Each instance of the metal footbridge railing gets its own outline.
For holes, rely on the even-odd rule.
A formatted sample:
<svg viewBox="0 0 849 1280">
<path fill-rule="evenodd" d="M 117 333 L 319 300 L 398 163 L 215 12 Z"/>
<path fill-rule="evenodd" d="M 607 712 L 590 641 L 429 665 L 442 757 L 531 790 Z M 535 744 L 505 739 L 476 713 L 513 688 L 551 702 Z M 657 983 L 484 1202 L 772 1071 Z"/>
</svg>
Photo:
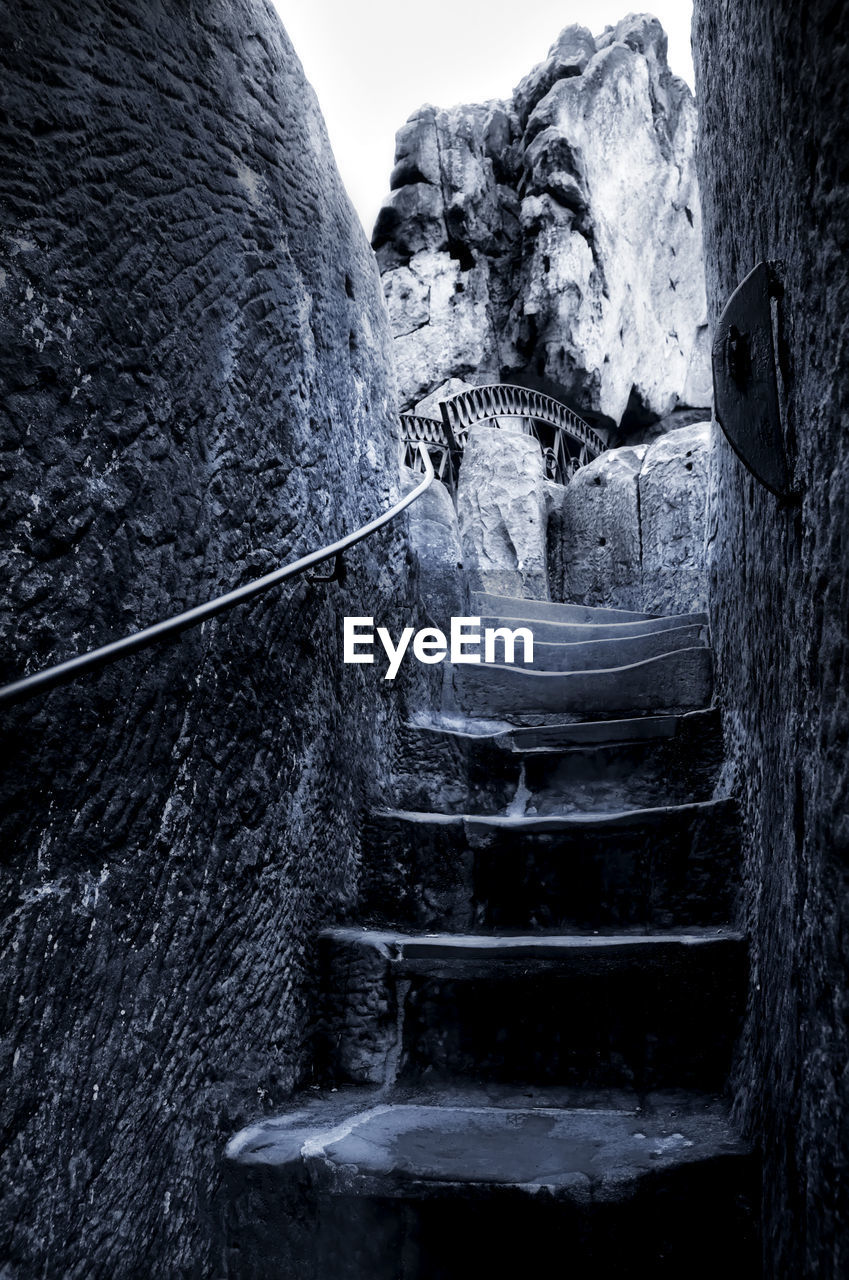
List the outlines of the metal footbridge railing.
<svg viewBox="0 0 849 1280">
<path fill-rule="evenodd" d="M 523 431 L 537 439 L 541 446 L 546 477 L 562 485 L 566 485 L 576 471 L 603 452 L 606 446 L 602 438 L 590 426 L 565 404 L 543 393 L 511 384 L 492 384 L 468 389 L 440 401 L 441 421 L 407 412 L 401 416 L 405 464 L 417 470 L 422 456 L 418 448 L 423 443 L 429 452 L 436 474 L 454 492 L 458 469 L 470 427 L 490 421 L 496 428 L 504 420 L 518 421 Z"/>
</svg>

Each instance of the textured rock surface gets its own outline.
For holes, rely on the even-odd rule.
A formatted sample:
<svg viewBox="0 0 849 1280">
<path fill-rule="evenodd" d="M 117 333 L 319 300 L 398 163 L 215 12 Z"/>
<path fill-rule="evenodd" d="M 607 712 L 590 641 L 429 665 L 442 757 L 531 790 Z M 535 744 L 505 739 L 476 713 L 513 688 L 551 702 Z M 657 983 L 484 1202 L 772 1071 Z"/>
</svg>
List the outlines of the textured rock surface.
<svg viewBox="0 0 849 1280">
<path fill-rule="evenodd" d="M 447 631 L 452 616 L 464 616 L 467 612 L 466 587 L 457 515 L 451 495 L 445 485 L 436 481 L 407 511 L 410 549 L 416 566 L 416 592 L 429 619 Z M 423 479 L 421 475 L 408 472 L 404 478 L 404 491 L 408 491 Z"/>
<path fill-rule="evenodd" d="M 649 612 L 700 611 L 707 605 L 707 581 L 705 564 L 706 516 L 708 485 L 708 464 L 712 431 L 711 423 L 701 423 L 674 431 L 654 442 L 646 452 L 638 481 L 641 546 L 642 608 Z"/>
<path fill-rule="evenodd" d="M 785 259 L 785 292 L 780 314 L 787 447 L 799 500 L 781 504 L 751 478 L 723 438 L 716 438 L 710 522 L 712 617 L 728 748 L 738 763 L 746 849 L 745 881 L 751 949 L 751 993 L 740 1080 L 743 1111 L 764 1148 L 765 1275 L 834 1278 L 849 1273 L 849 1235 L 846 1220 L 849 1023 L 849 894 L 847 890 L 849 763 L 849 541 L 849 369 L 845 357 L 849 325 L 847 154 L 849 150 L 849 9 L 821 0 L 800 7 L 785 0 L 766 5 L 749 0 L 730 6 L 695 0 L 695 61 L 702 116 L 701 168 L 711 309 L 715 316 L 739 281 L 762 257 Z"/>
<path fill-rule="evenodd" d="M 595 1091 L 591 1110 L 580 1090 L 466 1084 L 424 1091 L 405 1089 L 394 1106 L 383 1090 L 355 1088 L 309 1093 L 295 1114 L 273 1118 L 233 1138 L 224 1166 L 234 1205 L 230 1258 L 241 1280 L 265 1280 L 271 1274 L 309 1280 L 398 1280 L 398 1258 L 415 1259 L 411 1280 L 546 1274 L 568 1239 L 570 1273 L 615 1276 L 633 1274 L 635 1257 L 646 1271 L 703 1280 L 723 1271 L 732 1256 L 739 1276 L 756 1274 L 756 1246 L 747 1216 L 756 1171 L 719 1104 L 679 1091 L 671 1095 L 611 1089 Z"/>
<path fill-rule="evenodd" d="M 562 598 L 590 605 L 642 610 L 641 547 L 638 502 L 638 481 L 647 446 L 641 445 L 610 450 L 577 472 L 562 494 L 561 505 Z"/>
<path fill-rule="evenodd" d="M 208 598 L 359 526 L 397 496 L 395 407 L 386 369 L 391 342 L 374 261 L 338 179 L 319 112 L 285 35 L 267 6 L 247 0 L 127 3 L 69 6 L 7 5 L 2 20 L 2 268 L 0 278 L 3 677 L 31 670 Z M 351 556 L 347 586 L 310 587 L 304 579 L 256 604 L 2 717 L 3 865 L 0 898 L 4 1096 L 0 1259 L 17 1278 L 217 1275 L 210 1251 L 221 1145 L 236 1126 L 279 1101 L 305 1069 L 315 929 L 356 889 L 359 795 L 375 768 L 388 713 L 376 699 L 371 667 L 342 667 L 340 615 L 383 612 L 405 592 L 400 532 L 368 542 Z"/>
<path fill-rule="evenodd" d="M 659 614 L 703 611 L 707 603 L 706 538 L 708 462 L 712 432 L 710 422 L 675 429 L 651 444 L 610 450 L 579 471 L 562 494 L 560 518 L 562 542 L 559 559 L 562 575 L 561 597 L 588 605 L 642 610 Z"/>
<path fill-rule="evenodd" d="M 546 548 L 546 516 L 547 504 L 540 445 L 534 438 L 509 430 L 480 424 L 469 431 L 459 477 L 457 501 L 459 525 L 467 580 L 472 590 L 482 590 L 507 595 L 546 599 L 548 595 Z"/>
<path fill-rule="evenodd" d="M 474 376 L 475 381 L 528 381 L 560 394 L 579 411 L 632 432 L 669 413 L 679 403 L 708 405 L 710 398 L 699 197 L 693 155 L 697 115 L 691 93 L 666 67 L 666 36 L 655 18 L 631 15 L 596 39 L 583 27 L 567 27 L 544 62 L 520 83 L 511 100 L 442 110 L 423 106 L 399 132 L 390 194 L 379 215 L 373 236 L 392 317 L 402 399 L 410 405 L 450 376 Z"/>
</svg>

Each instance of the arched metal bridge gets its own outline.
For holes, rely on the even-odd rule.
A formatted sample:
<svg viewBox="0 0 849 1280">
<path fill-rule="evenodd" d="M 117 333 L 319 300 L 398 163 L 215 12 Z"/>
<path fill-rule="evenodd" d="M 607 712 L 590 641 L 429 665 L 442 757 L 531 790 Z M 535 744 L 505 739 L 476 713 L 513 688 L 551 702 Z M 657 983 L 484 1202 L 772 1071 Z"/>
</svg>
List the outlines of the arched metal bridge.
<svg viewBox="0 0 849 1280">
<path fill-rule="evenodd" d="M 424 443 L 430 453 L 437 475 L 453 488 L 459 463 L 470 428 L 478 423 L 491 422 L 497 427 L 503 419 L 520 421 L 522 431 L 537 439 L 541 445 L 546 477 L 558 483 L 566 485 L 576 471 L 605 450 L 604 441 L 589 425 L 563 403 L 538 391 L 509 384 L 493 384 L 471 388 L 440 401 L 441 421 L 411 414 L 402 415 L 406 465 L 416 465 L 419 444 Z"/>
</svg>

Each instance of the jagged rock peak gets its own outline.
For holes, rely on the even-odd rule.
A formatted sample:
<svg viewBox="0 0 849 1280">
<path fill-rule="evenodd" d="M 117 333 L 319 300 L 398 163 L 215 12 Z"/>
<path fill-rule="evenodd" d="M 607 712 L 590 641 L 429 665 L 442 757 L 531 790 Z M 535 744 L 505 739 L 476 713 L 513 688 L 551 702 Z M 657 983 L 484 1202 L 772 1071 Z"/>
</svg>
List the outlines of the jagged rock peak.
<svg viewBox="0 0 849 1280">
<path fill-rule="evenodd" d="M 633 13 L 595 38 L 585 26 L 569 26 L 561 32 L 545 59 L 521 80 L 510 99 L 443 109 L 428 105 L 415 112 L 399 132 L 389 191 L 373 235 L 393 327 L 401 395 L 411 406 L 450 378 L 517 381 L 559 394 L 586 416 L 628 438 L 682 406 L 709 406 L 710 396 L 699 196 L 694 166 L 697 115 L 691 91 L 667 66 L 667 38 L 658 19 Z"/>
</svg>

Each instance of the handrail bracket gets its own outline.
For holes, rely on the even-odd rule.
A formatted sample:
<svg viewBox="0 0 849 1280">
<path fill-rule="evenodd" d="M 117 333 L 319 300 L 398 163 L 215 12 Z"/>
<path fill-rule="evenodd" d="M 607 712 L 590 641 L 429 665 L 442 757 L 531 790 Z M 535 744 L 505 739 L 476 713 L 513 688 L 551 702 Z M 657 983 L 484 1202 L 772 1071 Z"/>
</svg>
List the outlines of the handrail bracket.
<svg viewBox="0 0 849 1280">
<path fill-rule="evenodd" d="M 315 584 L 337 582 L 344 584 L 346 577 L 346 567 L 343 552 L 340 551 L 335 554 L 333 570 L 328 574 L 320 574 L 314 571 L 306 573 L 308 581 Z"/>
</svg>

